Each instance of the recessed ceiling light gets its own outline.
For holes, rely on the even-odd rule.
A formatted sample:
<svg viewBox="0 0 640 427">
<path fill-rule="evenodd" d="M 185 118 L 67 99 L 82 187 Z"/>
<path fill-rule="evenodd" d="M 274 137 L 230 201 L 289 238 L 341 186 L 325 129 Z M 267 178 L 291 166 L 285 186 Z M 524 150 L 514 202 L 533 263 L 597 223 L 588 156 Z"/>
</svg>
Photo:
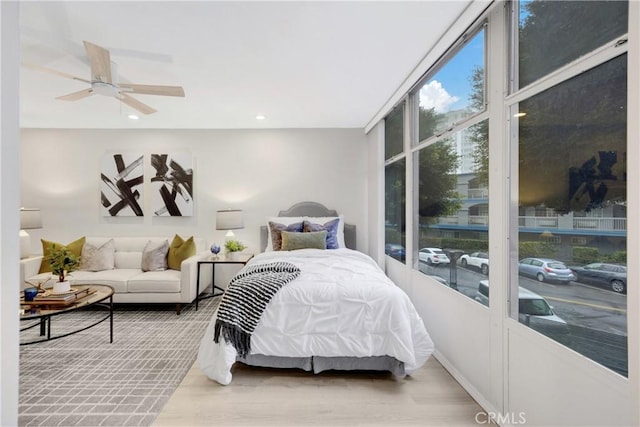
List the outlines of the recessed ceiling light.
<svg viewBox="0 0 640 427">
<path fill-rule="evenodd" d="M 514 117 L 521 117 L 526 116 L 527 113 L 523 112 L 519 112 L 515 114 L 514 113 Z"/>
<path fill-rule="evenodd" d="M 260 115 L 256 115 L 256 119 L 259 120 L 265 120 L 266 118 L 266 116 L 259 114 Z"/>
<path fill-rule="evenodd" d="M 134 114 L 129 114 L 128 117 L 129 119 L 134 120 L 138 120 L 139 118 L 140 117 Z"/>
</svg>

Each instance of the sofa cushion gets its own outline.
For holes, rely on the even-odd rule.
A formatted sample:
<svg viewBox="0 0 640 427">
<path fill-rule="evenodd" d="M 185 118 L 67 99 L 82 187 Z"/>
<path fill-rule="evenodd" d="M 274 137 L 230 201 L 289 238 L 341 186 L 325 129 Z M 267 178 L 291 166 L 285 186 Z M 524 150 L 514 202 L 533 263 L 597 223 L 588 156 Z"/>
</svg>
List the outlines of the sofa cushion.
<svg viewBox="0 0 640 427">
<path fill-rule="evenodd" d="M 93 284 L 108 285 L 114 288 L 115 293 L 124 293 L 128 292 L 128 281 L 142 272 L 139 268 L 135 269 L 122 269 L 106 270 L 97 272 L 81 271 L 74 271 L 70 279 L 72 285 L 88 285 Z"/>
<path fill-rule="evenodd" d="M 98 271 L 114 269 L 115 265 L 114 257 L 115 249 L 114 240 L 111 239 L 101 245 L 94 245 L 86 241 L 82 249 L 79 269 L 89 271 Z"/>
<path fill-rule="evenodd" d="M 196 245 L 192 236 L 185 240 L 176 234 L 169 248 L 168 259 L 168 265 L 170 269 L 176 270 L 180 270 L 182 261 L 196 254 Z"/>
<path fill-rule="evenodd" d="M 180 283 L 181 275 L 180 271 L 170 269 L 163 271 L 155 271 L 143 272 L 133 277 L 128 280 L 128 293 L 169 293 L 180 292 Z"/>
<path fill-rule="evenodd" d="M 57 248 L 65 248 L 67 249 L 79 258 L 81 255 L 82 249 L 85 243 L 85 237 L 82 237 L 66 245 L 55 242 L 42 239 L 41 238 L 43 254 L 43 258 L 40 267 L 39 273 L 44 273 L 52 271 L 51 266 L 46 259 L 52 250 L 54 245 Z"/>
<path fill-rule="evenodd" d="M 145 247 L 142 254 L 141 265 L 142 271 L 162 271 L 168 269 L 167 255 L 168 257 L 169 246 L 168 239 L 159 244 L 149 241 Z"/>
</svg>

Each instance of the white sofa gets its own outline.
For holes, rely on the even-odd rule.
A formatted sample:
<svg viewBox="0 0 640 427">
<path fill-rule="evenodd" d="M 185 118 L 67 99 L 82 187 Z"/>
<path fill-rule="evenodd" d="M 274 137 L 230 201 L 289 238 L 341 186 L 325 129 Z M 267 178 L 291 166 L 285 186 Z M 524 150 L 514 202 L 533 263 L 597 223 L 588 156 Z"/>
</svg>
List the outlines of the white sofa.
<svg viewBox="0 0 640 427">
<path fill-rule="evenodd" d="M 177 314 L 181 312 L 182 304 L 190 304 L 196 299 L 198 261 L 210 258 L 211 254 L 205 250 L 205 239 L 193 237 L 196 247 L 196 255 L 188 258 L 182 262 L 180 271 L 170 269 L 159 271 L 141 271 L 142 252 L 145 246 L 149 241 L 160 242 L 167 240 L 171 243 L 172 238 L 158 237 L 113 237 L 115 249 L 114 257 L 115 268 L 111 270 L 93 271 L 86 271 L 78 270 L 71 273 L 69 277 L 71 284 L 100 284 L 112 286 L 115 291 L 113 299 L 115 303 L 175 303 Z M 52 276 L 50 272 L 38 274 L 40 267 L 42 255 L 21 260 L 21 277 L 24 282 L 23 286 L 29 286 L 27 282 L 41 282 Z M 209 286 L 212 280 L 211 269 L 202 268 L 200 279 L 200 293 Z M 108 241 L 112 237 L 87 237 L 85 242 L 99 247 Z"/>
</svg>

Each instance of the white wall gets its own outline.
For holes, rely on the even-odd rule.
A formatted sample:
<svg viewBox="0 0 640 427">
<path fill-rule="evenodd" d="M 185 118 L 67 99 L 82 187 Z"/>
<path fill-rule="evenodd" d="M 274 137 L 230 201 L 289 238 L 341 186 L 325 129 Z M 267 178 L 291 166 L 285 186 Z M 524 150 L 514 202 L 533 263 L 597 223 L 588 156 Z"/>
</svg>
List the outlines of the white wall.
<svg viewBox="0 0 640 427">
<path fill-rule="evenodd" d="M 5 426 L 17 425 L 19 351 L 18 353 L 19 331 L 18 307 L 19 287 L 10 285 L 18 283 L 18 232 L 19 228 L 18 209 L 18 193 L 14 187 L 18 174 L 18 155 L 19 135 L 18 102 L 19 48 L 18 7 L 17 2 L 1 1 L 0 6 L 0 39 L 2 56 L 0 66 L 0 127 L 1 131 L 0 142 L 0 197 L 2 201 L 0 208 L 0 286 L 0 372 L 0 425 Z"/>
<path fill-rule="evenodd" d="M 44 229 L 30 231 L 33 252 L 41 252 L 40 238 L 66 243 L 84 235 L 109 235 L 171 236 L 175 233 L 204 237 L 209 244 L 224 241 L 224 231 L 215 231 L 215 211 L 229 207 L 244 209 L 245 229 L 235 231 L 237 238 L 249 245 L 249 251 L 257 252 L 259 244 L 259 226 L 265 224 L 265 217 L 277 215 L 278 211 L 298 202 L 310 200 L 319 202 L 345 215 L 345 222 L 357 225 L 358 248 L 366 249 L 366 202 L 367 169 L 365 135 L 362 129 L 212 130 L 91 130 L 23 129 L 21 136 L 21 165 L 20 184 L 21 206 L 41 208 Z M 152 217 L 151 212 L 151 190 L 146 182 L 144 189 L 144 217 L 103 217 L 100 208 L 100 173 L 102 157 L 107 152 L 140 152 L 145 154 L 145 175 L 151 175 L 150 154 L 190 150 L 194 159 L 194 215 L 190 217 Z"/>
</svg>

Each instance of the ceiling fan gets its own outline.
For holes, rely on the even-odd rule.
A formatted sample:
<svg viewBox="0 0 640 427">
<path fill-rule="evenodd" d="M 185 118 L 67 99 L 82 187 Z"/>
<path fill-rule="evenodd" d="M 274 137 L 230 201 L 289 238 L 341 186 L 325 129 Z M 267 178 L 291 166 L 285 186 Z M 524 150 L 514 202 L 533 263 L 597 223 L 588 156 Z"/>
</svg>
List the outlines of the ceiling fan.
<svg viewBox="0 0 640 427">
<path fill-rule="evenodd" d="M 27 67 L 91 84 L 90 88 L 85 89 L 55 98 L 67 101 L 76 101 L 97 94 L 115 97 L 123 103 L 144 114 L 151 114 L 157 111 L 153 108 L 130 96 L 130 94 L 138 94 L 185 97 L 183 88 L 179 86 L 145 85 L 118 82 L 117 65 L 110 60 L 109 50 L 84 40 L 85 49 L 90 62 L 91 72 L 91 80 L 86 79 L 34 64 L 22 64 Z"/>
</svg>

